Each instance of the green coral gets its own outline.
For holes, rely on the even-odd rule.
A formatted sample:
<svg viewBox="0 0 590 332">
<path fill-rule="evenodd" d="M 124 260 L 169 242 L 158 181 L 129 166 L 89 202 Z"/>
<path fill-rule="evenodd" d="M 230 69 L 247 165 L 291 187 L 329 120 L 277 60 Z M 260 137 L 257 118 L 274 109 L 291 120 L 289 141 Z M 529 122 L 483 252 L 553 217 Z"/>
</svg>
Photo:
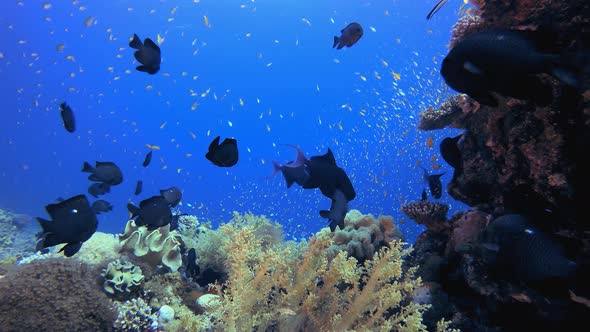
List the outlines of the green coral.
<svg viewBox="0 0 590 332">
<path fill-rule="evenodd" d="M 110 262 L 104 270 L 101 275 L 105 280 L 103 284 L 103 287 L 106 292 L 111 295 L 123 296 L 131 294 L 139 289 L 144 278 L 141 268 L 132 264 L 132 263 L 117 259 L 117 260 Z"/>
<path fill-rule="evenodd" d="M 220 227 L 219 229 L 200 232 L 194 243 L 194 247 L 198 258 L 198 264 L 202 270 L 209 268 L 218 272 L 227 272 L 227 268 L 226 264 L 228 257 L 228 252 L 223 248 L 231 239 Z M 264 248 L 278 244 L 282 242 L 284 238 L 282 227 L 279 223 L 273 222 L 264 216 L 256 216 L 250 213 L 242 215 L 233 211 L 233 218 L 229 223 L 251 227 L 256 237 L 260 242 L 260 246 Z"/>
<path fill-rule="evenodd" d="M 421 284 L 420 278 L 414 276 L 415 268 L 410 269 L 404 273 L 402 269 L 403 258 L 411 249 L 404 249 L 404 243 L 398 240 L 392 241 L 376 251 L 372 257 L 361 264 L 353 257 L 348 257 L 347 251 L 341 251 L 330 261 L 326 250 L 332 243 L 330 232 L 325 229 L 312 238 L 308 244 L 289 243 L 264 245 L 265 240 L 257 235 L 255 225 L 238 221 L 223 225 L 220 229 L 228 239 L 220 244 L 227 256 L 228 281 L 220 288 L 223 304 L 212 313 L 224 331 L 264 330 L 277 327 L 281 330 L 314 330 L 318 331 L 373 330 L 423 331 L 426 327 L 422 323 L 422 313 L 430 306 L 411 302 L 411 295 Z"/>
<path fill-rule="evenodd" d="M 180 242 L 175 232 L 171 232 L 169 225 L 150 231 L 145 227 L 138 227 L 132 219 L 127 224 L 124 233 L 118 236 L 120 244 L 120 251 L 132 253 L 136 257 L 154 266 L 162 264 L 169 268 L 172 272 L 176 272 L 182 264 L 182 259 L 180 251 Z"/>
</svg>

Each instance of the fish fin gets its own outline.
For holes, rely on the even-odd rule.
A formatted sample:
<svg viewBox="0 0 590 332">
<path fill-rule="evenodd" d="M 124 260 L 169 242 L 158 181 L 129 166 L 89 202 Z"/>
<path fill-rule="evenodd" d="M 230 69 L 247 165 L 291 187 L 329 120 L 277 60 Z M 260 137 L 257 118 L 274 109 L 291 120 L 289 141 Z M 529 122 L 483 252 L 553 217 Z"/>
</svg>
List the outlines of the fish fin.
<svg viewBox="0 0 590 332">
<path fill-rule="evenodd" d="M 139 49 L 143 46 L 141 42 L 141 41 L 137 35 L 138 34 L 134 34 L 133 38 L 132 39 L 129 43 L 130 48 Z"/>
<path fill-rule="evenodd" d="M 147 66 L 141 65 L 139 66 L 137 66 L 136 69 L 137 70 L 141 72 L 146 72 L 151 74 L 153 70 L 153 69 Z"/>
<path fill-rule="evenodd" d="M 498 252 L 500 248 L 498 244 L 490 243 L 482 243 L 482 247 L 486 249 L 494 252 Z"/>
<path fill-rule="evenodd" d="M 448 0 L 440 0 L 435 6 L 428 14 L 426 18 L 427 18 L 427 20 L 432 18 L 435 13 L 438 12 L 447 1 Z"/>
<path fill-rule="evenodd" d="M 290 188 L 293 184 L 295 181 L 291 178 L 287 178 L 285 175 L 285 179 L 287 187 L 288 188 Z"/>
<path fill-rule="evenodd" d="M 574 88 L 579 92 L 582 92 L 588 88 L 588 78 L 590 75 L 590 51 L 585 50 L 583 51 L 568 51 L 564 52 L 560 55 L 558 60 L 553 60 L 554 64 L 551 70 L 551 74 L 565 84 Z"/>
<path fill-rule="evenodd" d="M 336 163 L 335 158 L 331 149 L 329 147 L 328 150 L 323 156 L 322 154 L 321 158 L 325 161 L 326 161 L 330 164 L 336 166 Z"/>
<path fill-rule="evenodd" d="M 298 147 L 292 144 L 282 144 L 293 148 L 297 151 L 296 159 L 292 162 L 285 165 L 287 167 L 295 168 L 298 167 L 305 165 L 305 164 L 308 160 L 303 151 Z"/>
<path fill-rule="evenodd" d="M 321 217 L 326 219 L 330 219 L 331 215 L 330 216 L 330 211 L 328 210 L 321 210 L 319 213 Z"/>
<path fill-rule="evenodd" d="M 128 211 L 131 213 L 131 218 L 133 218 L 139 215 L 140 211 L 141 211 L 140 208 L 137 207 L 130 203 L 128 203 L 127 206 Z"/>
<path fill-rule="evenodd" d="M 178 229 L 179 223 L 179 217 L 183 215 L 181 214 L 177 215 L 173 215 L 170 221 L 170 231 L 172 231 Z"/>
<path fill-rule="evenodd" d="M 339 223 L 334 220 L 330 220 L 329 225 L 331 231 L 334 232 L 338 226 L 340 229 L 344 229 L 344 223 L 343 221 Z"/>
<path fill-rule="evenodd" d="M 99 182 L 101 181 L 99 177 L 95 174 L 90 174 L 92 175 L 89 175 L 88 179 L 91 181 Z"/>
<path fill-rule="evenodd" d="M 94 167 L 91 166 L 88 162 L 84 162 L 83 167 L 81 171 L 83 172 L 87 172 L 92 173 L 94 172 Z"/>
<path fill-rule="evenodd" d="M 80 243 L 69 243 L 60 249 L 59 252 L 63 252 L 66 257 L 71 257 L 77 253 L 80 249 L 82 246 L 82 242 L 78 242 Z"/>
<path fill-rule="evenodd" d="M 271 160 L 271 162 L 273 166 L 273 174 L 272 172 L 271 177 L 275 176 L 277 173 L 281 171 L 281 167 L 279 163 L 273 160 Z"/>
<path fill-rule="evenodd" d="M 46 233 L 50 231 L 51 229 L 52 222 L 43 218 L 38 217 L 36 218 L 41 227 L 42 227 L 43 233 Z"/>
<path fill-rule="evenodd" d="M 146 225 L 147 230 L 151 232 L 159 228 L 159 226 L 155 225 L 153 225 L 149 224 L 151 225 Z"/>
<path fill-rule="evenodd" d="M 334 36 L 333 47 L 334 48 L 338 45 L 339 41 L 339 38 L 336 36 Z"/>
<path fill-rule="evenodd" d="M 151 40 L 150 38 L 146 38 L 144 41 L 144 46 L 145 46 L 156 51 L 160 56 L 161 52 L 161 51 L 158 45 Z"/>
<path fill-rule="evenodd" d="M 442 172 L 444 173 L 436 174 L 430 175 L 435 178 L 439 178 L 445 174 L 446 174 L 446 172 Z"/>
<path fill-rule="evenodd" d="M 212 152 L 219 146 L 220 136 L 217 136 L 210 144 L 208 150 L 210 151 L 208 152 Z"/>
<path fill-rule="evenodd" d="M 45 249 L 45 244 L 48 233 L 42 233 L 38 234 L 38 237 L 35 248 L 35 251 L 43 251 L 41 250 Z"/>
</svg>

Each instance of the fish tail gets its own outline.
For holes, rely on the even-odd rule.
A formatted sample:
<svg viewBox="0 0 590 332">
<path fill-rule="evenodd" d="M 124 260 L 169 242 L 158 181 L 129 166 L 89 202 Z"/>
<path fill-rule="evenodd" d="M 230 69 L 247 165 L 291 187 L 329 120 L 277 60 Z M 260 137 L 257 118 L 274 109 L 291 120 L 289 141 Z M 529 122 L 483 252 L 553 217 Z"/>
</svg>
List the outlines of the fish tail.
<svg viewBox="0 0 590 332">
<path fill-rule="evenodd" d="M 132 39 L 129 43 L 129 46 L 132 48 L 137 49 L 141 49 L 142 45 L 143 46 L 141 41 L 137 35 L 135 33 Z"/>
<path fill-rule="evenodd" d="M 275 176 L 277 173 L 281 171 L 281 165 L 277 162 L 273 160 L 272 159 L 273 170 L 273 174 L 272 172 L 271 177 Z"/>
<path fill-rule="evenodd" d="M 339 38 L 336 36 L 334 36 L 333 48 L 334 48 L 338 45 L 339 41 Z"/>
<path fill-rule="evenodd" d="M 88 162 L 84 162 L 82 170 L 82 172 L 86 172 L 93 173 L 94 171 L 94 167 L 91 166 Z"/>
<path fill-rule="evenodd" d="M 133 205 L 134 204 L 128 203 L 127 206 L 128 211 L 131 213 L 131 218 L 133 218 L 139 215 L 140 211 L 140 209 Z"/>
</svg>

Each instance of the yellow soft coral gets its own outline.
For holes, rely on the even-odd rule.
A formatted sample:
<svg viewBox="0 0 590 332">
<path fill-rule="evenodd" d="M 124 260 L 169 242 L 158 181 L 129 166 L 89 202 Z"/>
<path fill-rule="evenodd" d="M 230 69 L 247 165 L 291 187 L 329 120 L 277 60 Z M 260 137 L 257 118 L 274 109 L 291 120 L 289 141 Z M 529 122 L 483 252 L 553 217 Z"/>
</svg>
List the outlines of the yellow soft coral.
<svg viewBox="0 0 590 332">
<path fill-rule="evenodd" d="M 254 224 L 240 222 L 222 225 L 221 229 L 229 239 L 222 245 L 228 256 L 226 266 L 229 274 L 222 293 L 223 304 L 213 314 L 222 325 L 224 331 L 264 330 L 274 326 L 282 330 L 342 331 L 353 330 L 388 330 L 392 328 L 402 331 L 418 331 L 425 330 L 422 320 L 422 313 L 429 306 L 408 301 L 414 291 L 422 282 L 413 276 L 415 268 L 404 273 L 402 269 L 403 257 L 409 253 L 402 242 L 395 240 L 379 250 L 362 265 L 343 251 L 330 260 L 326 250 L 333 242 L 326 232 L 320 232 L 305 245 L 290 243 L 279 245 L 263 245 L 264 240 L 257 237 Z"/>
</svg>

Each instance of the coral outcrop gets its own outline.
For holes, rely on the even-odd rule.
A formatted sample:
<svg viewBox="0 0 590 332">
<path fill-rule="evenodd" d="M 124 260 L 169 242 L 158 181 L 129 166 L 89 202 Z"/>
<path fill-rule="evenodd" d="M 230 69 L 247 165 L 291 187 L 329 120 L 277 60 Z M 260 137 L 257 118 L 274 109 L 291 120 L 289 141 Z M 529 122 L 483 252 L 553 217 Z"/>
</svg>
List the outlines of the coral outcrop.
<svg viewBox="0 0 590 332">
<path fill-rule="evenodd" d="M 114 308 L 106 296 L 96 284 L 96 272 L 85 264 L 73 259 L 53 258 L 34 261 L 17 267 L 0 279 L 0 293 L 2 297 L 0 304 L 0 329 L 7 332 L 28 331 L 111 331 L 115 315 Z"/>
<path fill-rule="evenodd" d="M 19 214 L 0 209 L 0 261 L 14 257 L 33 253 L 35 248 L 35 233 L 39 231 L 40 229 L 35 221 L 29 216 L 23 214 Z"/>
<path fill-rule="evenodd" d="M 158 327 L 158 320 L 156 314 L 152 312 L 152 308 L 141 298 L 136 298 L 118 305 L 117 311 L 118 313 L 117 318 L 114 324 L 116 331 L 127 332 L 152 331 L 156 331 Z"/>
<path fill-rule="evenodd" d="M 446 216 L 449 209 L 448 205 L 429 201 L 417 201 L 411 203 L 402 205 L 401 211 L 416 223 L 424 225 L 429 229 L 435 232 L 439 232 L 448 230 L 450 226 L 447 221 Z"/>
<path fill-rule="evenodd" d="M 337 255 L 341 251 L 346 251 L 350 257 L 353 257 L 360 262 L 371 259 L 378 250 L 394 240 L 401 240 L 403 237 L 395 225 L 392 216 L 381 216 L 377 219 L 371 215 L 363 215 L 359 210 L 352 210 L 347 213 L 344 221 L 345 225 L 345 229 L 339 229 L 332 233 L 332 238 L 333 244 L 327 248 L 329 260 Z"/>
<path fill-rule="evenodd" d="M 180 243 L 174 232 L 170 232 L 169 225 L 162 227 L 152 231 L 147 230 L 147 227 L 140 227 L 136 226 L 135 221 L 131 220 L 127 224 L 124 233 L 118 236 L 121 248 L 120 251 L 131 253 L 140 260 L 144 261 L 154 266 L 162 264 L 169 268 L 173 272 L 177 271 L 182 264 L 182 259 L 180 249 Z"/>
</svg>

